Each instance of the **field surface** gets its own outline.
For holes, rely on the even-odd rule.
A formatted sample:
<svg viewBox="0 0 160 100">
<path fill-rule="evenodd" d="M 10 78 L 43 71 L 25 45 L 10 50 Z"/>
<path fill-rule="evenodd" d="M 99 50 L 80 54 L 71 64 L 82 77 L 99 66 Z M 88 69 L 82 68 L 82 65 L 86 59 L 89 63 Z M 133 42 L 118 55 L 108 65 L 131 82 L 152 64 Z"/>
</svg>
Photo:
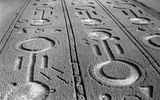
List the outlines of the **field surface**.
<svg viewBox="0 0 160 100">
<path fill-rule="evenodd" d="M 0 0 L 0 77 L 0 100 L 160 100 L 160 11 L 160 2 L 157 0 L 82 0 Z"/>
</svg>

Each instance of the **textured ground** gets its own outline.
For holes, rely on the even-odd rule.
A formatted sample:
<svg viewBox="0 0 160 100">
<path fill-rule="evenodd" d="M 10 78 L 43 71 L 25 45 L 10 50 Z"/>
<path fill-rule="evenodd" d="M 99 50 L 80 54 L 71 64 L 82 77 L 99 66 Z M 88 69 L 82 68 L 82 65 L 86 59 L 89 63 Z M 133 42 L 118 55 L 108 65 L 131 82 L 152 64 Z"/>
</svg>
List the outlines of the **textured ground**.
<svg viewBox="0 0 160 100">
<path fill-rule="evenodd" d="M 0 30 L 0 93 L 0 100 L 160 100 L 160 29 L 160 19 L 158 6 L 153 7 L 153 3 L 158 5 L 158 1 L 153 1 L 152 4 L 148 3 L 152 0 L 144 1 L 146 0 L 101 0 L 0 0 Z"/>
<path fill-rule="evenodd" d="M 152 8 L 158 11 L 160 11 L 160 6 L 159 8 L 160 1 L 158 0 L 136 0 L 146 5 L 147 6 Z"/>
</svg>

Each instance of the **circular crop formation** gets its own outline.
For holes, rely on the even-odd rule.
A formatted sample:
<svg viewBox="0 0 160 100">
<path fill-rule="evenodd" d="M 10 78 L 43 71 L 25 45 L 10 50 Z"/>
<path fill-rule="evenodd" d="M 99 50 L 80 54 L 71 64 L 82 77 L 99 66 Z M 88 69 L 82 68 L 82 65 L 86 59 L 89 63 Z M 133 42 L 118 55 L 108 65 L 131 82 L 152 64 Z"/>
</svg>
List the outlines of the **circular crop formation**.
<svg viewBox="0 0 160 100">
<path fill-rule="evenodd" d="M 45 37 L 38 37 L 30 39 L 29 39 L 21 42 L 16 45 L 16 49 L 20 50 L 19 51 L 32 53 L 36 53 L 45 51 L 55 46 L 56 42 L 55 41 Z"/>
<path fill-rule="evenodd" d="M 102 22 L 101 21 L 100 19 L 95 19 L 85 18 L 87 19 L 82 19 L 81 22 L 86 25 L 92 25 L 90 26 L 98 25 Z"/>
<path fill-rule="evenodd" d="M 150 19 L 146 18 L 131 18 L 129 19 L 133 24 L 144 25 L 148 25 L 150 23 Z"/>
<path fill-rule="evenodd" d="M 143 38 L 142 37 L 142 41 L 148 46 L 154 49 L 160 50 L 160 33 L 159 35 L 157 34 L 153 35 L 147 36 Z"/>
<path fill-rule="evenodd" d="M 127 9 L 133 7 L 134 7 L 136 6 L 131 3 L 117 3 L 115 4 L 111 4 L 111 7 L 119 9 Z"/>
<path fill-rule="evenodd" d="M 111 38 L 111 34 L 110 33 L 105 31 L 106 32 L 102 31 L 96 31 L 89 33 L 89 35 L 88 36 L 92 39 L 101 39 L 102 40 Z"/>
<path fill-rule="evenodd" d="M 35 19 L 31 21 L 31 25 L 34 26 L 39 26 L 50 25 L 50 21 L 48 20 L 36 19 Z"/>
<path fill-rule="evenodd" d="M 93 78 L 97 80 L 96 81 L 103 83 L 107 85 L 116 86 L 126 86 L 131 85 L 140 79 L 141 75 L 141 73 L 137 66 L 134 64 L 123 61 L 119 61 L 119 60 L 117 61 L 109 61 L 103 62 L 94 66 L 92 70 L 91 71 Z"/>
</svg>

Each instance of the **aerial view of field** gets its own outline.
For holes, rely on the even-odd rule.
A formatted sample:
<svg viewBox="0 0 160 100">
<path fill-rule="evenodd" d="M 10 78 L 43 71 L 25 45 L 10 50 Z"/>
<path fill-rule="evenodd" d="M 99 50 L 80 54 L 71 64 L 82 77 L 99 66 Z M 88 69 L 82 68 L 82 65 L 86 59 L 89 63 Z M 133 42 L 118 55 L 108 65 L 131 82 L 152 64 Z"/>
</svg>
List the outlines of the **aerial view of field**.
<svg viewBox="0 0 160 100">
<path fill-rule="evenodd" d="M 0 0 L 0 77 L 0 100 L 160 100 L 160 5 L 160 0 Z"/>
</svg>

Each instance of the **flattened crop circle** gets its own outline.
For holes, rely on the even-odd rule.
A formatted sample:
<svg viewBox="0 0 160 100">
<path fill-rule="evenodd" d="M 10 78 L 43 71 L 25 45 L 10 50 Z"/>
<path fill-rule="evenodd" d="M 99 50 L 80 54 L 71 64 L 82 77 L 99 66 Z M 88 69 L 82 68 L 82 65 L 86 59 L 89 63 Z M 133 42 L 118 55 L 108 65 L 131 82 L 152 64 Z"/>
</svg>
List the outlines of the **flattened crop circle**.
<svg viewBox="0 0 160 100">
<path fill-rule="evenodd" d="M 97 81 L 103 84 L 105 84 L 111 86 L 129 86 L 135 83 L 141 79 L 142 74 L 142 70 L 138 68 L 138 66 L 132 63 L 131 63 L 124 61 L 119 60 L 117 61 L 109 61 L 103 62 L 99 64 L 98 64 L 91 69 L 93 70 L 90 70 L 90 73 L 93 78 Z M 116 75 L 114 76 L 115 71 L 112 76 L 111 73 L 109 77 L 109 74 L 104 72 L 104 67 L 114 67 L 112 66 L 113 64 L 115 68 L 118 67 L 116 68 L 120 67 L 118 68 L 122 67 L 121 68 L 123 67 L 129 69 L 127 73 L 128 74 L 126 74 L 122 77 L 116 76 Z M 110 71 L 109 69 L 108 72 Z M 116 70 L 118 71 L 120 70 Z M 118 73 L 120 72 L 116 72 Z"/>
<path fill-rule="evenodd" d="M 148 46 L 154 49 L 159 50 L 160 50 L 160 40 L 159 42 L 160 35 L 155 35 L 157 34 L 153 35 L 147 36 L 143 38 L 142 37 L 142 41 Z"/>
<path fill-rule="evenodd" d="M 92 19 L 86 18 L 88 19 L 82 19 L 81 22 L 85 25 L 92 25 L 90 26 L 98 25 L 102 22 L 101 21 L 100 19 Z"/>
<path fill-rule="evenodd" d="M 150 19 L 146 18 L 131 18 L 129 19 L 133 24 L 144 25 L 148 25 L 150 23 Z"/>
<path fill-rule="evenodd" d="M 32 20 L 30 25 L 35 26 L 41 26 L 50 25 L 50 21 L 48 20 L 35 19 L 33 20 Z"/>
<path fill-rule="evenodd" d="M 90 33 L 89 34 L 88 36 L 93 39 L 101 39 L 102 40 L 111 38 L 111 33 L 110 33 L 106 31 L 94 31 Z"/>
<path fill-rule="evenodd" d="M 56 43 L 56 40 L 54 40 L 44 37 L 35 37 L 37 38 L 32 38 L 21 42 L 17 43 L 18 44 L 14 46 L 17 46 L 15 48 L 20 51 L 24 52 L 35 53 L 46 51 L 53 47 L 55 47 Z"/>
<path fill-rule="evenodd" d="M 136 6 L 131 3 L 117 3 L 119 4 L 114 4 L 110 5 L 114 8 L 121 9 L 128 9 L 132 7 L 134 7 Z"/>
</svg>

